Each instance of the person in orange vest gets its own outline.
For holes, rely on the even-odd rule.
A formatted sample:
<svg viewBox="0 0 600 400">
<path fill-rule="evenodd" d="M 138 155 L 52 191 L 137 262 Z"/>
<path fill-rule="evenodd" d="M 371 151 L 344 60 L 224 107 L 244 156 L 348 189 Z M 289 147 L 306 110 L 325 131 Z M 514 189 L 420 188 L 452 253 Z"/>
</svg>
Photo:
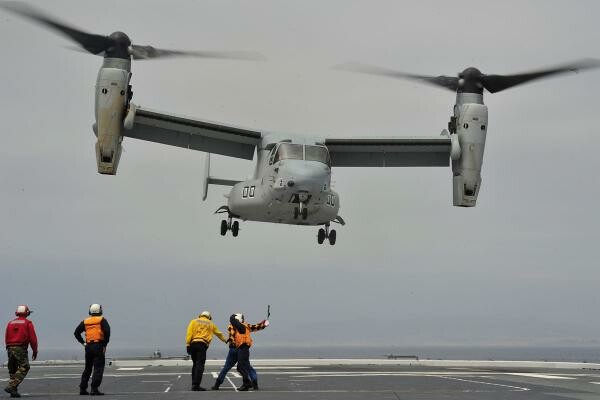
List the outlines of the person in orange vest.
<svg viewBox="0 0 600 400">
<path fill-rule="evenodd" d="M 101 305 L 97 304 L 92 304 L 89 309 L 89 313 L 90 317 L 82 321 L 76 328 L 74 333 L 75 337 L 85 348 L 85 367 L 81 377 L 80 388 L 80 395 L 90 395 L 95 396 L 105 394 L 99 391 L 99 387 L 102 381 L 105 364 L 105 358 L 106 348 L 110 340 L 110 326 L 107 320 L 103 316 L 103 310 Z M 90 376 L 92 377 L 91 388 L 91 392 L 88 393 L 87 389 Z M 85 341 L 81 336 L 85 331 Z"/>
<path fill-rule="evenodd" d="M 27 318 L 32 312 L 27 305 L 19 305 L 16 310 L 15 314 L 17 318 L 14 319 L 7 324 L 5 334 L 5 342 L 8 358 L 8 368 L 10 379 L 8 385 L 4 390 L 10 394 L 11 398 L 17 398 L 21 397 L 17 389 L 20 384 L 25 378 L 30 368 L 28 356 L 28 347 L 31 346 L 32 350 L 32 360 L 36 360 L 38 351 L 38 345 L 36 333 L 33 323 Z"/>
<path fill-rule="evenodd" d="M 243 380 L 243 385 L 236 390 L 241 391 L 247 391 L 253 387 L 250 371 L 252 367 L 251 367 L 249 358 L 250 354 L 249 350 L 252 344 L 251 332 L 261 330 L 269 325 L 269 320 L 264 320 L 256 324 L 249 324 L 245 322 L 244 315 L 240 313 L 230 316 L 230 322 L 235 331 L 234 342 L 237 352 L 238 370 L 242 376 Z"/>
<path fill-rule="evenodd" d="M 205 365 L 206 359 L 206 353 L 214 335 L 216 335 L 222 342 L 227 343 L 224 335 L 212 321 L 212 317 L 210 311 L 203 311 L 198 318 L 193 319 L 189 322 L 186 334 L 186 350 L 193 362 L 192 373 L 192 391 L 205 391 L 206 389 L 200 386 Z"/>
</svg>

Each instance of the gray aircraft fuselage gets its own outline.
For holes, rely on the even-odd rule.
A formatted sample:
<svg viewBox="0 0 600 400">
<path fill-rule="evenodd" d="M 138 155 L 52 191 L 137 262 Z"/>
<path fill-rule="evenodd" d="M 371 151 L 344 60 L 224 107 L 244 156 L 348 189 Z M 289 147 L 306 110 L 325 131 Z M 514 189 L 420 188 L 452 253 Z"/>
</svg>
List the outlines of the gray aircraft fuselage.
<svg viewBox="0 0 600 400">
<path fill-rule="evenodd" d="M 273 136 L 265 136 L 257 150 L 257 162 L 253 179 L 245 180 L 234 185 L 228 197 L 228 207 L 231 214 L 243 220 L 302 225 L 320 225 L 327 224 L 338 217 L 339 205 L 339 195 L 331 189 L 331 170 L 327 148 L 316 140 L 300 138 L 282 140 Z"/>
</svg>

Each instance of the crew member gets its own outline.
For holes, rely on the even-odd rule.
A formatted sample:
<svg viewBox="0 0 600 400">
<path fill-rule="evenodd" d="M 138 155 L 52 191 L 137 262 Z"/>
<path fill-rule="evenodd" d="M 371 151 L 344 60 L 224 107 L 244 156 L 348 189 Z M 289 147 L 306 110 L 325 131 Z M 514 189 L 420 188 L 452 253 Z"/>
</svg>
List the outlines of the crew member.
<svg viewBox="0 0 600 400">
<path fill-rule="evenodd" d="M 89 313 L 90 317 L 82 321 L 76 328 L 74 332 L 75 337 L 85 348 L 85 367 L 81 377 L 80 388 L 80 395 L 104 395 L 99 390 L 102 381 L 105 364 L 105 357 L 106 349 L 110 339 L 110 326 L 107 320 L 103 316 L 103 310 L 101 305 L 97 304 L 92 304 L 89 308 Z M 91 392 L 88 393 L 87 389 L 90 376 L 92 377 L 91 386 Z M 85 341 L 81 336 L 85 331 Z"/>
<path fill-rule="evenodd" d="M 225 361 L 225 363 L 218 376 L 214 384 L 211 389 L 214 390 L 219 390 L 220 386 L 224 381 L 227 374 L 232 367 L 238 362 L 237 349 L 235 345 L 235 330 L 230 323 L 228 326 L 228 336 L 227 343 L 229 343 L 229 351 Z M 257 375 L 255 369 L 251 366 L 249 371 L 250 377 L 252 384 L 253 389 L 258 391 Z M 235 314 L 231 316 L 235 318 Z"/>
<path fill-rule="evenodd" d="M 16 310 L 15 314 L 16 318 L 8 323 L 5 332 L 5 342 L 8 358 L 8 368 L 10 379 L 8 385 L 4 390 L 13 398 L 19 398 L 18 387 L 25 378 L 30 368 L 28 357 L 28 347 L 31 346 L 32 352 L 32 360 L 36 360 L 38 352 L 38 341 L 33 323 L 27 318 L 32 312 L 27 305 L 19 305 Z"/>
<path fill-rule="evenodd" d="M 186 348 L 187 352 L 191 357 L 193 362 L 192 375 L 192 391 L 205 391 L 206 389 L 200 386 L 204 369 L 206 358 L 206 352 L 212 340 L 213 334 L 217 336 L 222 342 L 227 343 L 224 335 L 212 321 L 211 313 L 207 311 L 203 311 L 198 318 L 191 320 L 187 328 L 186 341 Z"/>
<path fill-rule="evenodd" d="M 250 373 L 251 366 L 249 358 L 250 354 L 249 350 L 252 345 L 252 339 L 250 333 L 254 331 L 262 330 L 269 325 L 269 320 L 264 320 L 256 324 L 246 324 L 243 314 L 235 314 L 230 317 L 230 322 L 235 331 L 234 342 L 237 349 L 238 363 L 238 370 L 242 376 L 243 380 L 243 385 L 236 390 L 241 391 L 246 391 L 252 387 L 252 379 Z"/>
</svg>

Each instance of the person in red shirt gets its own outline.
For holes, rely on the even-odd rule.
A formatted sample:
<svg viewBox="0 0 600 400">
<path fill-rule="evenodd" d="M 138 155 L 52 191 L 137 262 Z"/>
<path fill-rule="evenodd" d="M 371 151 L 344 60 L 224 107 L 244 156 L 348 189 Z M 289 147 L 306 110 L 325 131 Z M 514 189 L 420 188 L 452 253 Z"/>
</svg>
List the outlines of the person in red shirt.
<svg viewBox="0 0 600 400">
<path fill-rule="evenodd" d="M 32 360 L 36 360 L 38 353 L 38 341 L 33 323 L 27 318 L 32 312 L 27 305 L 19 305 L 15 311 L 16 318 L 7 324 L 5 335 L 5 341 L 8 357 L 8 367 L 10 378 L 8 385 L 4 390 L 14 398 L 19 398 L 18 387 L 25 378 L 30 368 L 28 356 L 28 347 L 31 346 L 32 350 Z"/>
</svg>

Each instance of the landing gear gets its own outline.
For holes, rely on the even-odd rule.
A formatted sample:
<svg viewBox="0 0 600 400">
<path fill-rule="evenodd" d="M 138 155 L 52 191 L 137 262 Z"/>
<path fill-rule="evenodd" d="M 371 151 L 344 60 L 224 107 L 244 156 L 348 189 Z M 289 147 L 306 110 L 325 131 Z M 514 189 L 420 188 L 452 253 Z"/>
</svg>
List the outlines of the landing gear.
<svg viewBox="0 0 600 400">
<path fill-rule="evenodd" d="M 317 235 L 318 243 L 319 244 L 323 244 L 324 241 L 326 237 L 326 233 L 324 229 L 322 228 L 320 228 L 318 232 L 318 237 Z"/>
<path fill-rule="evenodd" d="M 231 230 L 233 237 L 237 237 L 239 233 L 239 222 L 237 221 L 232 221 L 233 217 L 229 216 L 227 220 L 222 220 L 221 223 L 220 228 L 220 232 L 222 236 L 225 236 L 228 230 Z"/>
<path fill-rule="evenodd" d="M 299 217 L 301 215 L 303 220 L 306 220 L 308 217 L 308 209 L 305 203 L 303 202 L 299 202 L 299 207 L 295 207 L 293 213 L 294 211 L 294 219 L 298 219 L 298 215 Z"/>
<path fill-rule="evenodd" d="M 325 224 L 325 228 L 320 228 L 318 232 L 317 238 L 318 244 L 323 244 L 326 238 L 327 239 L 328 239 L 330 245 L 335 245 L 337 235 L 335 230 L 329 230 L 329 224 Z"/>
</svg>

